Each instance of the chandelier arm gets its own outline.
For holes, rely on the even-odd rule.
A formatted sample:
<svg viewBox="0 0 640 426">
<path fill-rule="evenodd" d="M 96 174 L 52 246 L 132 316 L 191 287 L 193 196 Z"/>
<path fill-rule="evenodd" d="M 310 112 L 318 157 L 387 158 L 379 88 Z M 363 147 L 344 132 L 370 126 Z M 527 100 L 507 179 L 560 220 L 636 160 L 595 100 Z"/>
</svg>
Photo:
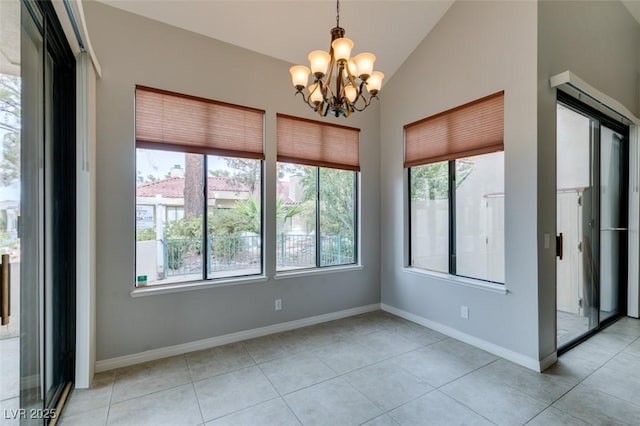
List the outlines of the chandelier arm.
<svg viewBox="0 0 640 426">
<path fill-rule="evenodd" d="M 325 107 L 323 114 L 320 110 L 321 115 L 325 117 L 327 116 L 331 106 L 330 102 L 326 102 L 326 109 Z"/>
<path fill-rule="evenodd" d="M 336 101 L 339 101 L 342 97 L 343 99 L 344 87 L 343 77 L 344 67 L 344 62 L 339 62 L 338 65 L 338 72 L 336 78 L 336 90 L 335 97 L 337 98 Z"/>
<path fill-rule="evenodd" d="M 325 77 L 325 82 L 326 82 L 325 86 L 328 87 L 330 86 L 331 79 L 333 75 L 334 70 L 336 63 L 334 54 L 333 47 L 331 47 L 329 52 L 330 54 L 330 61 L 329 66 L 328 73 Z"/>
<path fill-rule="evenodd" d="M 355 104 L 353 105 L 355 110 L 359 112 L 361 112 L 365 110 L 371 103 L 373 100 L 374 99 L 378 99 L 378 96 L 376 95 L 372 95 L 368 98 L 370 99 L 367 99 L 363 96 L 362 98 L 364 102 L 364 106 L 362 108 L 358 108 Z"/>
</svg>

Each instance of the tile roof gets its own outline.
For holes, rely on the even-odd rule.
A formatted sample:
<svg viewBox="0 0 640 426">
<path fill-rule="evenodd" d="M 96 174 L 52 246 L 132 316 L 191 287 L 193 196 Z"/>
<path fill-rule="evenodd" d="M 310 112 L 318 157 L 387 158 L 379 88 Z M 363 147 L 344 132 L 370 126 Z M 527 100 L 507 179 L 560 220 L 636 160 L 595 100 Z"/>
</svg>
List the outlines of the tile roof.
<svg viewBox="0 0 640 426">
<path fill-rule="evenodd" d="M 183 198 L 184 192 L 185 179 L 178 177 L 171 178 L 140 184 L 136 187 L 136 197 L 153 197 L 160 195 L 165 198 Z M 243 184 L 235 182 L 230 178 L 226 177 L 214 177 L 210 176 L 207 180 L 208 190 L 208 199 L 215 199 L 214 192 L 219 191 L 244 192 L 249 192 L 249 188 Z"/>
<path fill-rule="evenodd" d="M 184 183 L 185 179 L 180 177 L 175 177 L 139 184 L 136 188 L 136 197 L 154 197 L 159 194 L 164 198 L 183 198 L 184 190 Z M 249 188 L 244 184 L 233 182 L 233 179 L 226 177 L 210 177 L 208 179 L 208 185 L 209 199 L 215 199 L 214 192 L 219 191 L 226 191 L 242 193 L 249 192 Z M 288 196 L 289 192 L 289 182 L 280 180 L 277 189 L 278 196 L 282 199 L 285 205 L 294 205 L 299 203 L 294 201 Z"/>
</svg>

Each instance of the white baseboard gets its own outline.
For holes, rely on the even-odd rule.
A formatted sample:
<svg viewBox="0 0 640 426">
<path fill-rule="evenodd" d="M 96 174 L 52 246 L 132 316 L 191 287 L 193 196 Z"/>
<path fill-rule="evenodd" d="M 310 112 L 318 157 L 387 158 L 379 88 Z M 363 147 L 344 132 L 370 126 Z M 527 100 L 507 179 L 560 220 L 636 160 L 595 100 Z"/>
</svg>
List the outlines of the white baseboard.
<svg viewBox="0 0 640 426">
<path fill-rule="evenodd" d="M 301 319 L 238 332 L 171 346 L 155 349 L 133 354 L 97 361 L 95 365 L 96 373 L 129 366 L 195 351 L 201 350 L 258 337 L 290 330 L 348 317 L 382 309 L 381 305 L 377 303 Z"/>
<path fill-rule="evenodd" d="M 549 355 L 540 361 L 539 362 L 540 366 L 540 370 L 538 371 L 543 371 L 550 367 L 551 366 L 556 363 L 557 359 L 558 359 L 556 350 L 554 352 Z"/>
<path fill-rule="evenodd" d="M 382 303 L 381 308 L 382 310 L 437 331 L 448 336 L 479 348 L 500 357 L 533 370 L 540 372 L 547 368 L 555 362 L 557 357 L 555 352 L 541 361 L 521 354 L 462 332 L 453 328 L 408 312 L 386 304 Z"/>
</svg>

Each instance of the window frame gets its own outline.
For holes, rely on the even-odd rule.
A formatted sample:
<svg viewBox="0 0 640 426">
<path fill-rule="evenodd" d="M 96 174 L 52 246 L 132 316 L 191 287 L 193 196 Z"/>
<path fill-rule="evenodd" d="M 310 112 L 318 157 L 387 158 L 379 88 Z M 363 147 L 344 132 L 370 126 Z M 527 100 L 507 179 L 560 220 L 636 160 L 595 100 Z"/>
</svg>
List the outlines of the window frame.
<svg viewBox="0 0 640 426">
<path fill-rule="evenodd" d="M 461 157 L 447 160 L 448 170 L 448 189 L 447 193 L 448 215 L 448 271 L 444 272 L 424 267 L 414 265 L 412 249 L 413 248 L 412 215 L 412 205 L 413 201 L 411 195 L 412 184 L 411 175 L 411 169 L 414 168 L 427 166 L 430 164 L 424 164 L 406 168 L 408 207 L 407 211 L 408 235 L 408 251 L 407 267 L 438 274 L 444 274 L 470 280 L 474 280 L 495 285 L 505 286 L 505 282 L 493 281 L 488 279 L 458 274 L 457 270 L 456 217 L 456 161 L 465 157 Z M 494 151 L 504 153 L 504 150 Z M 486 155 L 491 153 L 481 154 Z"/>
<path fill-rule="evenodd" d="M 134 234 L 134 292 L 140 291 L 151 292 L 160 289 L 186 287 L 191 287 L 195 285 L 210 285 L 219 282 L 226 285 L 230 282 L 248 280 L 252 281 L 259 279 L 265 275 L 265 217 L 265 159 L 243 158 L 260 162 L 260 178 L 259 182 L 260 192 L 260 271 L 256 273 L 224 276 L 220 277 L 209 277 L 210 271 L 210 264 L 207 260 L 209 255 L 208 234 L 207 235 L 209 210 L 208 199 L 208 157 L 213 155 L 224 159 L 225 155 L 207 154 L 196 152 L 170 150 L 164 150 L 159 148 L 141 147 L 136 146 L 135 150 L 141 149 L 153 151 L 170 152 L 177 152 L 185 154 L 199 155 L 203 157 L 203 166 L 202 170 L 203 176 L 204 209 L 202 220 L 202 236 L 200 244 L 207 249 L 201 251 L 202 266 L 201 278 L 196 279 L 155 284 L 137 285 L 137 273 L 135 265 L 138 260 L 136 231 Z M 166 219 L 167 212 L 165 209 L 165 222 L 170 223 Z M 137 156 L 136 154 L 135 167 L 137 171 Z M 154 214 L 154 221 L 157 220 L 157 214 Z M 158 211 L 155 204 L 154 211 Z M 136 200 L 134 196 L 134 202 L 137 206 Z M 134 222 L 134 229 L 137 229 Z M 180 207 L 174 205 L 170 207 Z"/>
<path fill-rule="evenodd" d="M 353 170 L 333 168 L 334 169 L 352 173 L 353 179 L 353 196 L 354 202 L 353 207 L 354 211 L 353 216 L 354 229 L 353 234 L 353 262 L 337 264 L 338 265 L 321 265 L 321 257 L 320 208 L 320 169 L 333 169 L 330 167 L 323 167 L 315 165 L 311 165 L 299 164 L 305 167 L 311 167 L 314 169 L 315 191 L 315 224 L 314 228 L 315 236 L 315 265 L 306 267 L 281 269 L 276 261 L 276 274 L 281 276 L 298 274 L 311 273 L 314 271 L 357 267 L 361 265 L 360 260 L 360 222 L 359 218 L 360 208 L 360 192 L 359 188 L 360 182 L 360 172 Z M 278 161 L 276 167 L 287 162 L 285 161 Z M 276 237 L 276 247 L 278 242 Z"/>
</svg>

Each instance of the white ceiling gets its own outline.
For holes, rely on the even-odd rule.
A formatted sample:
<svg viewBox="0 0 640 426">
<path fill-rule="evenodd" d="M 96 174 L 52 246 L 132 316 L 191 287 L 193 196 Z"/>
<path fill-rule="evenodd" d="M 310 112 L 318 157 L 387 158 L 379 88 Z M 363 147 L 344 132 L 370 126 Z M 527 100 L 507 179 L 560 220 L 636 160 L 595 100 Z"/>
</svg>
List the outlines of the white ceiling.
<svg viewBox="0 0 640 426">
<path fill-rule="evenodd" d="M 328 50 L 330 41 L 329 30 L 335 26 L 336 0 L 97 0 L 103 3 L 162 22 L 236 45 L 263 54 L 296 64 L 307 64 L 307 53 L 312 50 Z M 346 31 L 346 36 L 354 41 L 354 54 L 366 51 L 374 53 L 377 57 L 375 68 L 385 73 L 386 80 L 393 74 L 448 10 L 455 0 L 341 0 L 340 24 Z M 623 0 L 622 2 L 640 24 L 640 0 Z"/>
<path fill-rule="evenodd" d="M 330 42 L 330 29 L 336 25 L 336 0 L 308 0 L 286 1 L 262 0 L 98 0 L 103 3 L 168 24 L 198 33 L 292 63 L 308 65 L 307 56 L 311 50 L 328 50 Z M 340 24 L 346 31 L 346 36 L 354 41 L 354 54 L 367 51 L 374 53 L 377 57 L 375 68 L 385 73 L 386 79 L 394 73 L 446 12 L 454 0 L 388 0 L 384 1 L 342 0 L 340 6 Z"/>
</svg>

